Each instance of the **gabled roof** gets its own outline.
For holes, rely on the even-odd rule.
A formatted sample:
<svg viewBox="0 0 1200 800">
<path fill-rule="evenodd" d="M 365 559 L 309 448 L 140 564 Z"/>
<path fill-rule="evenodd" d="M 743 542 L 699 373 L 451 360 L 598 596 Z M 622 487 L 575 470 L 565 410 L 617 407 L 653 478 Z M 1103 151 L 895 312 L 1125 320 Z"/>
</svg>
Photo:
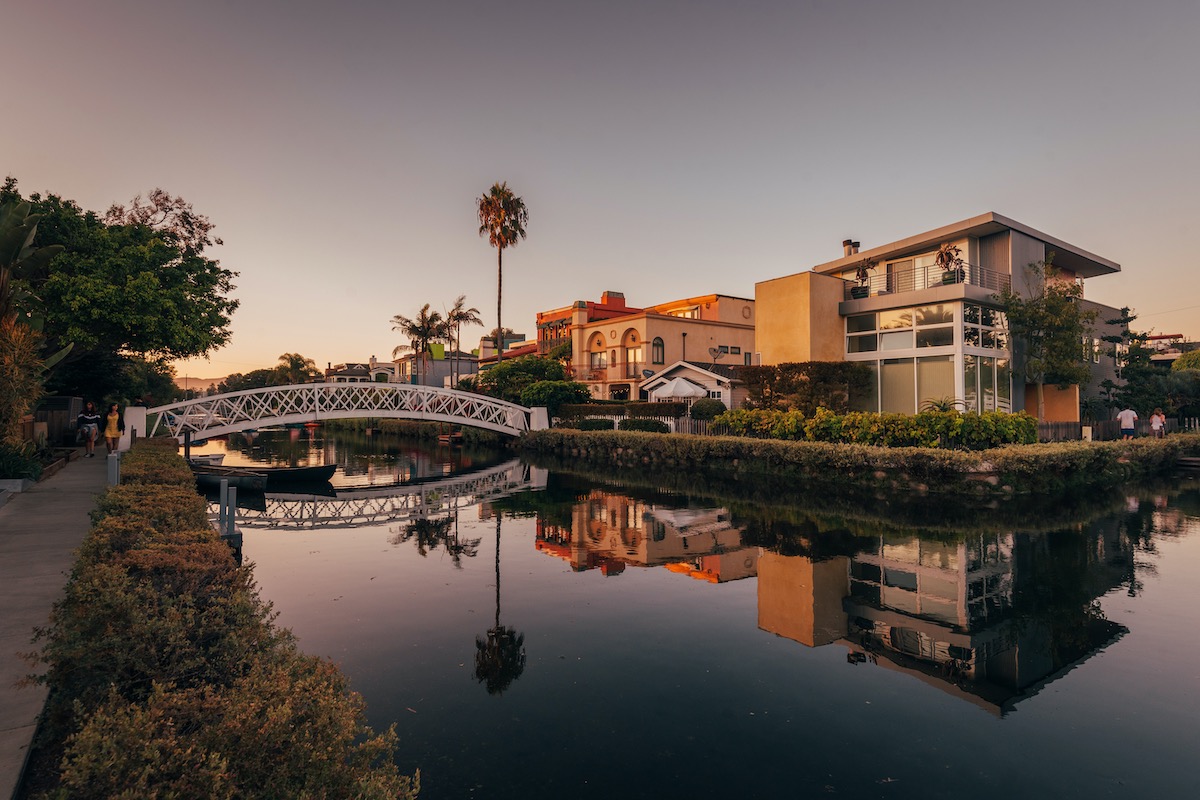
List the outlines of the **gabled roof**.
<svg viewBox="0 0 1200 800">
<path fill-rule="evenodd" d="M 662 369 L 653 375 L 641 381 L 638 385 L 639 389 L 649 391 L 674 377 L 678 377 L 677 373 L 691 373 L 697 379 L 703 380 L 706 375 L 709 380 L 720 385 L 729 384 L 737 381 L 733 365 L 724 365 L 702 364 L 694 362 L 680 360 Z"/>
</svg>

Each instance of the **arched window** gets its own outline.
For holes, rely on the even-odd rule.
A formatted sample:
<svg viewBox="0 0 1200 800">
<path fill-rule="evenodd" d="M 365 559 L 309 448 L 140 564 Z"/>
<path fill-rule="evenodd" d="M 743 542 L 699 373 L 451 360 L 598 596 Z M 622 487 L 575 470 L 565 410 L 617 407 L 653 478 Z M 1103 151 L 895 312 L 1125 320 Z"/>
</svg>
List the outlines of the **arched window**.
<svg viewBox="0 0 1200 800">
<path fill-rule="evenodd" d="M 664 343 L 662 338 L 658 337 L 653 339 L 652 346 L 652 364 L 663 364 L 665 359 L 664 350 Z"/>
</svg>

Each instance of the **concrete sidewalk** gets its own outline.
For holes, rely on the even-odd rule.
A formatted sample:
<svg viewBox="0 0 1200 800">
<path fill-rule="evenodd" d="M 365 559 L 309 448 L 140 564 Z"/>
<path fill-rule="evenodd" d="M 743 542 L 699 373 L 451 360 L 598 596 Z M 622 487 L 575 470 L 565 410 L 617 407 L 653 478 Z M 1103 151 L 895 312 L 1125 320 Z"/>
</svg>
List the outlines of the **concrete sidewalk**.
<svg viewBox="0 0 1200 800">
<path fill-rule="evenodd" d="M 15 793 L 47 694 L 44 686 L 17 687 L 19 680 L 32 670 L 16 653 L 32 651 L 32 629 L 47 624 L 53 603 L 61 597 L 76 551 L 90 526 L 89 513 L 95 506 L 95 495 L 105 488 L 107 475 L 106 458 L 101 446 L 95 458 L 73 460 L 56 474 L 32 488 L 11 498 L 0 510 L 0 798 L 11 798 Z"/>
</svg>

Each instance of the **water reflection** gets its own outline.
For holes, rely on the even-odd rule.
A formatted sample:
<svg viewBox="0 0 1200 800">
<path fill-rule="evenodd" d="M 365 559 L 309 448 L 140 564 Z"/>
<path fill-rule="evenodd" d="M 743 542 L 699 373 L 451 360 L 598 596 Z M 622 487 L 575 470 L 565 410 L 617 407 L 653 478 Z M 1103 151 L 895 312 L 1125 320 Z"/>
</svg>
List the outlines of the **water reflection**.
<svg viewBox="0 0 1200 800">
<path fill-rule="evenodd" d="M 524 671 L 526 664 L 526 653 L 524 645 L 524 635 L 511 627 L 502 625 L 500 619 L 501 578 L 500 567 L 500 543 L 502 524 L 502 516 L 495 514 L 495 614 L 494 623 L 484 637 L 475 637 L 475 678 L 486 686 L 489 695 L 502 694 Z"/>
<path fill-rule="evenodd" d="M 1186 527 L 1186 516 L 1177 508 L 1169 510 L 1165 493 L 1125 497 L 1126 514 L 1063 531 L 947 534 L 899 530 L 889 521 L 886 534 L 877 532 L 881 522 L 839 522 L 824 527 L 818 518 L 777 520 L 769 507 L 738 516 L 724 506 L 678 505 L 683 498 L 662 493 L 625 494 L 594 487 L 580 495 L 566 513 L 537 513 L 535 548 L 568 563 L 573 571 L 599 570 L 604 576 L 619 576 L 629 567 L 656 567 L 716 584 L 757 576 L 758 628 L 810 647 L 844 646 L 848 663 L 875 665 L 902 672 L 1001 716 L 1128 632 L 1127 627 L 1107 619 L 1096 599 L 1120 586 L 1135 594 L 1141 585 L 1134 567 L 1136 550 L 1154 550 L 1150 531 L 1169 535 Z"/>
</svg>

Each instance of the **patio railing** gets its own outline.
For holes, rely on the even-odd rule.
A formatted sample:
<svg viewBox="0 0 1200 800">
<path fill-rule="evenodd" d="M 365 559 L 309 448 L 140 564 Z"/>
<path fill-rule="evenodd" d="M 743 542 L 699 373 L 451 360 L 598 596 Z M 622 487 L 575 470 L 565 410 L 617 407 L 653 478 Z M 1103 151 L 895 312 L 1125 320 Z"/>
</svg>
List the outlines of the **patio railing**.
<svg viewBox="0 0 1200 800">
<path fill-rule="evenodd" d="M 938 286 L 960 283 L 977 286 L 999 292 L 1011 286 L 1011 278 L 1009 274 L 971 264 L 965 264 L 957 270 L 947 271 L 934 265 L 873 274 L 863 286 L 853 281 L 846 281 L 844 299 L 861 299 L 865 297 L 910 292 Z"/>
</svg>

